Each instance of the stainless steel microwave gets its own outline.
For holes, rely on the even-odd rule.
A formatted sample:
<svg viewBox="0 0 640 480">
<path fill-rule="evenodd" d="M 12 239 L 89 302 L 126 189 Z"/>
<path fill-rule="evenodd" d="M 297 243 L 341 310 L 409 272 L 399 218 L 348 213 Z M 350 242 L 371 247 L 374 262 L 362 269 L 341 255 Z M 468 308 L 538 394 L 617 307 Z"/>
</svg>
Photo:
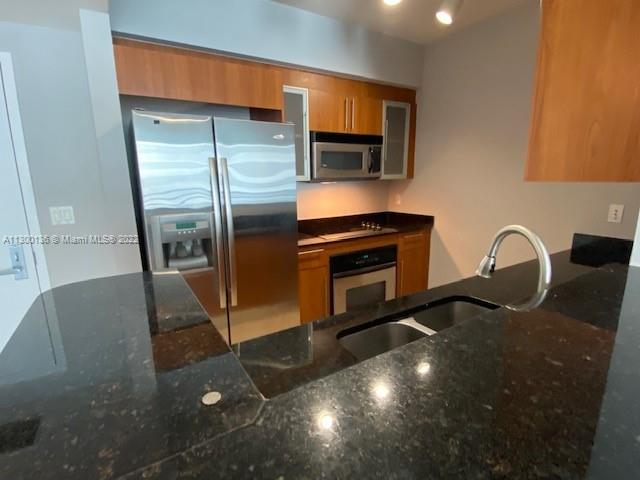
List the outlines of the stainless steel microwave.
<svg viewBox="0 0 640 480">
<path fill-rule="evenodd" d="M 311 132 L 312 181 L 326 181 L 368 179 L 375 179 L 381 177 L 381 157 L 383 136 L 318 132 Z"/>
</svg>

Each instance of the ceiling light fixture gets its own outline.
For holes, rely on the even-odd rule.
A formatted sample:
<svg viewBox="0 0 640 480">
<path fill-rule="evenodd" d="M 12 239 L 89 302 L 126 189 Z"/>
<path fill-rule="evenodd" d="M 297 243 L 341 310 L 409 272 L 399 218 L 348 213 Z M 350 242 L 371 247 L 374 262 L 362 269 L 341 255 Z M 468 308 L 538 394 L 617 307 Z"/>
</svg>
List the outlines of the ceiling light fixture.
<svg viewBox="0 0 640 480">
<path fill-rule="evenodd" d="M 398 5 L 403 0 L 383 0 L 386 5 L 393 6 Z"/>
<path fill-rule="evenodd" d="M 462 0 L 444 0 L 440 7 L 435 15 L 437 20 L 442 24 L 449 25 L 453 23 L 455 16 L 459 10 L 462 4 Z"/>
</svg>

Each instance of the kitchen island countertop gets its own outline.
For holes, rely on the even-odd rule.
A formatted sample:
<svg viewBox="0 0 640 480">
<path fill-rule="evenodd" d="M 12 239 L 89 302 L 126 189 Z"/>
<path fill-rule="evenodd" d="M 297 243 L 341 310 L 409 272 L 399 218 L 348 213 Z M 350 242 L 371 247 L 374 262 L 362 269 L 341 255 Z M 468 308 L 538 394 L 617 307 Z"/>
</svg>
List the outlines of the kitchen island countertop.
<svg viewBox="0 0 640 480">
<path fill-rule="evenodd" d="M 212 329 L 180 277 L 153 278 L 145 274 L 133 274 L 60 287 L 43 295 L 43 306 L 54 307 L 56 319 L 48 318 L 54 362 L 27 380 L 15 371 L 0 385 L 0 478 L 13 478 L 257 478 L 637 478 L 640 474 L 639 368 L 640 269 L 617 265 L 594 268 L 572 264 L 566 251 L 553 256 L 556 284 L 541 307 L 527 313 L 499 309 L 359 364 L 349 363 L 284 387 L 270 401 L 263 398 L 238 359 Z M 496 272 L 494 280 L 468 279 L 312 325 L 313 333 L 359 322 L 457 292 L 505 304 L 526 297 L 535 283 L 537 263 L 530 262 Z M 33 310 L 2 356 L 30 347 L 28 334 L 44 320 Z M 200 400 L 207 391 L 220 391 L 223 400 L 206 408 Z M 240 347 L 240 356 L 258 358 L 261 350 Z M 291 365 L 305 356 L 288 359 Z"/>
</svg>

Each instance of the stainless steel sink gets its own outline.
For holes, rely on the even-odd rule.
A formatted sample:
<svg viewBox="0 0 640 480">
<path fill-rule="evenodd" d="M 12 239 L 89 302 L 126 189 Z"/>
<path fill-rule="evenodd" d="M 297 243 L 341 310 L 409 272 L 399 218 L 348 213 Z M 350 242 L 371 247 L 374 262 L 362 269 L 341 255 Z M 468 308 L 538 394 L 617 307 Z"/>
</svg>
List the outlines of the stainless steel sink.
<svg viewBox="0 0 640 480">
<path fill-rule="evenodd" d="M 500 306 L 486 301 L 470 297 L 456 296 L 438 300 L 417 308 L 397 314 L 384 323 L 376 322 L 346 329 L 338 333 L 337 337 L 340 344 L 360 361 L 370 358 L 450 327 L 486 312 L 499 308 Z"/>
<path fill-rule="evenodd" d="M 427 334 L 411 326 L 396 322 L 391 322 L 375 326 L 337 338 L 340 344 L 360 361 L 370 358 L 427 336 Z"/>
<path fill-rule="evenodd" d="M 501 306 L 479 299 L 468 297 L 459 296 L 445 298 L 428 304 L 424 310 L 418 311 L 412 314 L 413 319 L 419 324 L 437 332 L 455 325 L 489 311 L 499 308 Z"/>
</svg>

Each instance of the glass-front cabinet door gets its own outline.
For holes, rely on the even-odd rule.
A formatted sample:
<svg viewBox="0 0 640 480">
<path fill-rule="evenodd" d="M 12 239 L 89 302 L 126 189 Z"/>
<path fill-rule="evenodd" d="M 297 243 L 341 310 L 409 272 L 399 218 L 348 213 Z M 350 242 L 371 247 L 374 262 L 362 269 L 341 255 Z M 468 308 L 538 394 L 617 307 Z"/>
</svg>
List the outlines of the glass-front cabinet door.
<svg viewBox="0 0 640 480">
<path fill-rule="evenodd" d="M 409 136 L 411 105 L 407 103 L 383 100 L 383 133 L 384 139 L 382 155 L 382 179 L 402 179 L 407 177 L 408 154 L 409 148 Z"/>
<path fill-rule="evenodd" d="M 304 88 L 288 86 L 284 86 L 284 121 L 295 124 L 295 143 L 296 165 L 296 176 L 298 181 L 310 181 L 310 175 L 309 135 L 308 112 L 308 90 Z"/>
</svg>

